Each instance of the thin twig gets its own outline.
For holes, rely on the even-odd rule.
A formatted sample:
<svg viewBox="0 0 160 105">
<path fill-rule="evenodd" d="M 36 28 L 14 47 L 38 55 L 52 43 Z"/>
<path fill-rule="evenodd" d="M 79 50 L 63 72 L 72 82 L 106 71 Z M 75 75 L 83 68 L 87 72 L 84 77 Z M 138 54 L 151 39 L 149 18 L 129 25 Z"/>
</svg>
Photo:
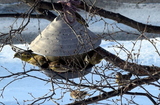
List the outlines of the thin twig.
<svg viewBox="0 0 160 105">
<path fill-rule="evenodd" d="M 147 97 L 151 100 L 154 105 L 158 105 L 154 99 L 149 95 L 146 93 L 133 92 L 127 92 L 124 94 L 135 95 L 146 96 Z"/>
</svg>

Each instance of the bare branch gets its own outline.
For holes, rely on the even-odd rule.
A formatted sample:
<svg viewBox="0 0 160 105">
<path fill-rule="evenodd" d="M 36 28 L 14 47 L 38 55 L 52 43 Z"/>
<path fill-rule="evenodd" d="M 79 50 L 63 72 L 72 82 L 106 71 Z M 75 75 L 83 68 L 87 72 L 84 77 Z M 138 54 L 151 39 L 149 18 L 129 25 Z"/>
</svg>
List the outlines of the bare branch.
<svg viewBox="0 0 160 105">
<path fill-rule="evenodd" d="M 50 14 L 47 16 L 48 15 L 38 14 L 30 14 L 30 18 L 35 18 L 46 19 L 50 21 L 51 21 L 57 16 L 55 15 L 49 11 L 44 12 Z M 15 14 L 9 13 L 5 14 L 0 14 L 0 17 L 10 17 L 14 18 L 12 17 L 17 18 L 24 18 L 29 14 L 25 14 L 17 13 Z"/>
<path fill-rule="evenodd" d="M 145 32 L 152 33 L 160 33 L 160 27 L 158 26 L 154 26 L 141 23 L 126 17 L 118 13 L 112 13 L 114 12 L 104 10 L 104 9 L 93 6 L 88 5 L 84 2 L 81 2 L 81 5 L 76 6 L 78 7 L 90 13 L 91 13 L 101 16 L 105 18 L 111 19 L 117 21 L 118 23 L 122 23 L 133 28 L 137 29 L 139 31 L 143 32 L 145 29 Z"/>
<path fill-rule="evenodd" d="M 32 69 L 24 72 L 12 73 L 11 74 L 11 75 L 4 76 L 0 76 L 1 79 L 6 78 L 12 77 L 15 76 L 25 75 L 30 72 L 36 71 L 40 71 L 38 70 Z"/>
<path fill-rule="evenodd" d="M 79 5 L 75 5 L 79 8 L 93 14 L 99 15 L 105 18 L 111 19 L 117 21 L 118 23 L 122 23 L 138 30 L 139 31 L 143 32 L 145 29 L 145 32 L 152 33 L 160 33 L 160 27 L 158 26 L 154 26 L 141 23 L 126 17 L 118 13 L 112 13 L 114 12 L 104 10 L 104 9 L 93 6 L 91 6 L 87 4 L 86 3 L 81 1 L 81 4 Z M 61 11 L 64 9 L 62 9 L 63 7 L 61 3 L 52 3 L 52 4 L 48 2 L 44 2 L 42 1 L 38 3 L 37 8 L 45 9 L 46 11 L 46 9 L 49 10 L 56 10 Z M 25 0 L 23 1 L 27 1 L 29 5 L 31 5 L 32 6 L 35 0 L 31 1 L 32 0 Z"/>
<path fill-rule="evenodd" d="M 99 46 L 96 50 L 99 54 L 103 56 L 105 60 L 110 62 L 116 66 L 126 71 L 133 73 L 133 74 L 141 76 L 152 75 L 152 74 L 160 71 L 160 67 L 153 66 L 139 65 L 135 63 L 131 63 L 127 61 L 122 60 L 122 59 L 115 55 L 107 51 L 100 47 Z"/>
<path fill-rule="evenodd" d="M 97 96 L 93 97 L 87 99 L 82 101 L 78 101 L 74 103 L 68 104 L 66 105 L 80 105 L 84 103 L 86 104 L 90 104 L 96 102 L 106 99 L 119 95 L 122 95 L 131 90 L 137 87 L 138 86 L 148 83 L 156 81 L 160 78 L 159 75 L 160 75 L 160 71 L 159 73 L 155 74 L 151 77 L 149 77 L 141 79 L 136 79 L 126 86 L 124 87 L 122 87 L 116 90 L 108 92 L 106 92 Z"/>
<path fill-rule="evenodd" d="M 0 102 L 0 104 L 5 105 L 4 103 Z"/>
<path fill-rule="evenodd" d="M 146 93 L 133 92 L 127 92 L 124 94 L 135 95 L 146 96 L 147 97 L 151 100 L 154 105 L 157 105 L 156 101 L 149 95 Z"/>
</svg>

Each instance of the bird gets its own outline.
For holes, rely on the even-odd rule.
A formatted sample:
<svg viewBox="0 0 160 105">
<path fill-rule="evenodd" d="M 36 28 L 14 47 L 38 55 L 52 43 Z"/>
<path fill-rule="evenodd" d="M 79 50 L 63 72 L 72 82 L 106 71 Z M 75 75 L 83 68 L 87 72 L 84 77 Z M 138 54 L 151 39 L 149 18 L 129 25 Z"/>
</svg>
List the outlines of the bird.
<svg viewBox="0 0 160 105">
<path fill-rule="evenodd" d="M 124 85 L 128 83 L 129 83 L 131 76 L 132 78 L 132 73 L 129 73 L 125 75 L 123 75 L 119 72 L 117 72 L 116 77 L 116 83 L 118 83 L 120 85 Z"/>
<path fill-rule="evenodd" d="M 18 58 L 21 59 L 21 60 L 31 64 L 37 66 L 44 68 L 47 68 L 48 64 L 48 61 L 44 56 L 33 53 L 33 51 L 29 50 L 25 50 L 23 51 L 17 52 L 14 54 L 14 58 Z"/>
<path fill-rule="evenodd" d="M 89 64 L 95 65 L 96 64 L 100 63 L 103 58 L 101 55 L 94 51 L 95 52 L 91 51 L 93 52 L 90 52 L 85 56 L 84 61 L 88 63 Z"/>
<path fill-rule="evenodd" d="M 58 60 L 56 60 L 49 63 L 49 69 L 50 69 L 56 72 L 63 73 L 61 72 L 66 72 L 70 70 L 72 70 L 72 68 L 67 65 L 61 64 L 63 63 Z"/>
<path fill-rule="evenodd" d="M 73 99 L 77 99 L 78 100 L 83 99 L 87 96 L 89 96 L 91 95 L 86 92 L 86 91 L 72 90 L 70 94 L 70 95 Z"/>
</svg>

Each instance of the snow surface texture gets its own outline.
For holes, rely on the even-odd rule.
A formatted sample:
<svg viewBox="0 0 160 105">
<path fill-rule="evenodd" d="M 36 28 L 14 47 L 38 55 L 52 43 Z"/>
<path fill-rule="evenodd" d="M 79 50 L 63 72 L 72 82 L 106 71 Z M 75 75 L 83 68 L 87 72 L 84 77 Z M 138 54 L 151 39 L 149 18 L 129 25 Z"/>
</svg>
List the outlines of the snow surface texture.
<svg viewBox="0 0 160 105">
<path fill-rule="evenodd" d="M 147 40 L 141 40 L 143 41 L 137 40 L 139 41 L 120 41 L 116 42 L 106 41 L 102 41 L 101 47 L 102 47 L 111 52 L 115 54 L 119 53 L 118 56 L 123 59 L 126 60 L 128 56 L 127 55 L 124 51 L 117 47 L 123 45 L 130 53 L 133 48 L 135 50 L 133 51 L 132 52 L 133 58 L 135 58 L 133 62 L 140 64 L 160 66 L 160 56 L 157 54 L 155 49 L 151 43 Z M 47 93 L 51 88 L 50 84 L 46 84 L 46 82 L 43 82 L 39 80 L 31 78 L 26 78 L 21 80 L 21 79 L 14 82 L 8 86 L 6 88 L 3 94 L 3 99 L 1 96 L 0 98 L 0 102 L 2 102 L 6 104 L 7 105 L 13 105 L 17 104 L 16 100 L 15 99 L 19 100 L 18 101 L 21 105 L 23 104 L 23 100 L 26 100 L 33 99 L 30 94 L 31 93 L 36 97 L 42 96 L 43 95 Z M 126 16 L 140 22 L 152 24 L 156 25 L 160 25 L 160 21 L 159 8 L 160 8 L 159 4 L 145 4 L 139 5 L 139 8 L 136 7 L 136 5 L 128 4 L 124 4 L 124 8 L 122 7 L 118 9 L 112 11 L 116 12 L 121 13 Z M 15 73 L 17 72 L 21 72 L 23 69 L 28 70 L 32 68 L 38 68 L 26 63 L 25 67 L 24 66 L 24 62 L 18 59 L 13 59 L 14 52 L 11 50 L 10 46 L 5 46 L 0 53 L 0 76 L 4 76 L 8 74 L 10 74 L 4 69 L 8 68 L 7 69 Z M 49 24 L 49 21 L 40 20 L 40 22 L 36 19 L 32 19 L 30 23 L 24 31 L 24 35 L 29 33 L 32 35 L 34 35 L 33 38 L 42 30 Z M 15 19 L 11 18 L 0 18 L 0 23 L 2 27 L 0 27 L 0 32 L 9 32 L 10 28 L 10 27 L 13 23 Z M 91 27 L 88 28 L 94 32 L 95 32 L 99 33 L 103 31 L 107 31 L 107 30 L 114 31 L 118 29 L 111 27 L 105 30 L 104 30 L 100 27 L 105 23 L 101 21 L 94 23 L 90 23 Z M 135 100 L 134 101 L 139 103 L 139 105 L 151 105 L 152 103 L 145 97 L 140 96 L 136 96 Z M 137 31 L 133 29 L 122 24 L 118 24 L 114 21 L 108 19 L 104 19 L 110 24 L 115 24 L 127 31 Z M 158 88 L 152 87 L 154 86 L 145 85 L 145 88 L 149 91 L 156 96 L 158 96 L 160 92 L 159 92 Z M 61 100 L 56 101 L 62 105 L 71 102 L 68 91 Z M 14 78 L 11 78 L 0 81 L 0 89 L 13 79 Z M 64 91 L 66 90 L 57 89 L 54 98 L 60 98 Z M 33 72 L 32 75 L 35 75 L 45 79 L 49 77 L 40 72 Z M 156 43 L 156 47 L 159 48 L 160 46 L 160 38 L 157 38 L 157 40 L 153 39 Z M 144 90 L 138 87 L 131 91 L 143 92 Z M 27 49 L 29 47 L 26 45 L 19 44 L 16 46 Z M 45 103 L 45 105 L 52 105 L 54 104 L 50 101 Z M 21 22 L 15 21 L 18 23 L 13 27 L 17 28 Z M 140 56 L 138 57 L 133 53 L 137 54 L 140 48 Z M 124 97 L 131 98 L 130 96 L 124 95 Z M 119 97 L 115 97 L 112 99 L 120 99 Z M 101 17 L 96 17 L 94 21 L 98 18 L 97 21 Z M 87 75 L 87 78 L 90 78 L 90 75 Z M 137 43 L 135 45 L 135 47 L 133 43 Z M 94 95 L 98 94 L 99 93 L 95 93 Z M 141 101 L 141 100 L 145 100 L 146 101 Z M 124 103 L 127 101 L 123 101 Z M 39 29 L 40 26 L 40 31 Z M 140 47 L 141 44 L 141 49 Z"/>
</svg>

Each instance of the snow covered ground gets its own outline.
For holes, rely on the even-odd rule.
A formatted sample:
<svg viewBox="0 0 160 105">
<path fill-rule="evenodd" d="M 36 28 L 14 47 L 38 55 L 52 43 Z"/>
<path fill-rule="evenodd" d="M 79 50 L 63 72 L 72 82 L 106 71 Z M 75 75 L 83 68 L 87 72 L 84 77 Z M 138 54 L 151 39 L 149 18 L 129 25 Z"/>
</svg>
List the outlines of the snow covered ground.
<svg viewBox="0 0 160 105">
<path fill-rule="evenodd" d="M 133 58 L 135 58 L 134 61 L 135 62 L 139 64 L 152 65 L 159 66 L 160 68 L 160 55 L 158 55 L 156 50 L 152 44 L 147 40 L 134 40 L 130 41 L 120 41 L 116 42 L 110 41 L 102 41 L 101 46 L 107 50 L 115 54 L 119 53 L 118 56 L 123 59 L 127 59 L 127 54 L 122 50 L 117 47 L 121 45 L 130 52 L 132 51 Z M 26 78 L 24 79 L 20 79 L 7 86 L 4 92 L 3 93 L 3 97 L 0 97 L 0 105 L 2 101 L 5 105 L 13 105 L 17 104 L 16 99 L 17 99 L 20 104 L 21 105 L 24 103 L 24 100 L 28 100 L 33 99 L 30 94 L 31 92 L 33 96 L 38 97 L 43 95 L 50 91 L 49 89 L 51 89 L 51 85 L 37 79 L 30 78 Z M 117 10 L 112 10 L 112 11 L 120 13 L 128 17 L 138 21 L 141 22 L 160 26 L 160 18 L 159 11 L 160 5 L 158 4 L 145 4 L 139 5 L 139 8 L 135 7 L 137 6 L 132 4 L 127 4 L 123 6 L 125 7 L 120 8 Z M 24 62 L 18 59 L 13 59 L 14 52 L 11 50 L 10 46 L 5 46 L 0 53 L 0 76 L 4 76 L 8 74 L 10 74 L 6 71 L 8 70 L 15 73 L 20 72 L 24 70 L 28 70 L 32 68 L 38 68 L 28 64 L 27 63 L 24 67 Z M 46 27 L 49 22 L 49 21 L 33 19 L 29 25 L 24 32 L 25 35 L 29 35 L 29 32 L 31 35 L 37 35 L 38 32 L 39 34 L 39 26 L 41 31 L 42 30 Z M 0 32 L 9 32 L 9 28 L 13 23 L 15 19 L 11 18 L 0 18 L 0 23 L 2 27 L 0 27 Z M 88 28 L 94 32 L 100 32 L 104 31 L 101 27 L 103 23 L 105 22 L 101 21 L 93 24 L 91 22 L 91 27 Z M 136 96 L 135 101 L 139 103 L 139 105 L 151 105 L 152 103 L 146 98 L 142 96 Z M 160 93 L 159 89 L 152 86 L 146 85 L 144 85 L 146 89 L 152 93 L 153 95 L 158 96 Z M 69 92 L 67 92 L 61 100 L 57 100 L 58 103 L 63 104 L 73 102 L 69 96 Z M 137 31 L 133 29 L 122 24 L 118 24 L 115 22 L 111 20 L 107 19 L 104 19 L 110 24 L 115 24 L 124 29 L 128 31 Z M 2 93 L 1 89 L 8 83 L 14 79 L 12 78 L 7 78 L 9 79 L 0 80 L 0 94 Z M 31 75 L 35 75 L 42 78 L 47 79 L 48 77 L 42 73 L 40 72 L 32 72 Z M 64 91 L 66 90 L 57 89 L 54 98 L 60 98 Z M 158 39 L 158 37 L 155 39 L 150 39 L 157 43 L 154 45 L 157 47 L 159 52 L 160 52 L 159 47 L 160 49 L 160 36 Z M 132 91 L 138 91 L 143 92 L 144 90 L 139 87 L 138 87 Z M 26 46 L 21 44 L 16 44 L 16 46 L 24 48 L 27 48 L 27 44 Z M 21 22 L 16 20 L 16 24 L 14 24 L 14 27 L 18 27 Z M 52 105 L 54 104 L 50 101 L 43 104 L 46 105 Z M 130 98 L 132 97 L 126 95 L 124 97 Z M 112 99 L 120 99 L 120 97 L 116 97 Z M 140 54 L 137 58 L 136 54 Z M 110 27 L 110 30 L 114 29 L 112 28 Z M 145 100 L 146 101 L 141 101 L 141 100 Z M 115 32 L 116 28 L 114 28 Z M 108 29 L 104 30 L 107 31 Z M 126 102 L 125 99 L 124 102 Z M 139 51 L 140 48 L 140 53 Z M 89 79 L 89 74 L 88 77 Z"/>
</svg>

